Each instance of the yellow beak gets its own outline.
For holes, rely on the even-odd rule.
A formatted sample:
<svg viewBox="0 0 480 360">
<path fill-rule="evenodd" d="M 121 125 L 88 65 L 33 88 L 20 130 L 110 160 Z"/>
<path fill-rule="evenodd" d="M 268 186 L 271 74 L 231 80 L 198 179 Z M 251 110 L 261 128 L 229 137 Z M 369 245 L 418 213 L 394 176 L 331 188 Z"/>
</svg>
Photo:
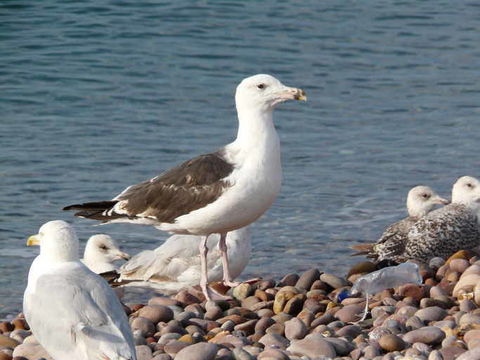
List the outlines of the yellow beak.
<svg viewBox="0 0 480 360">
<path fill-rule="evenodd" d="M 298 89 L 298 95 L 294 98 L 297 100 L 303 101 L 307 101 L 307 97 L 305 91 L 301 89 Z"/>
<path fill-rule="evenodd" d="M 26 245 L 29 246 L 39 246 L 40 244 L 40 240 L 38 238 L 38 233 L 37 235 L 33 235 L 28 238 Z"/>
</svg>

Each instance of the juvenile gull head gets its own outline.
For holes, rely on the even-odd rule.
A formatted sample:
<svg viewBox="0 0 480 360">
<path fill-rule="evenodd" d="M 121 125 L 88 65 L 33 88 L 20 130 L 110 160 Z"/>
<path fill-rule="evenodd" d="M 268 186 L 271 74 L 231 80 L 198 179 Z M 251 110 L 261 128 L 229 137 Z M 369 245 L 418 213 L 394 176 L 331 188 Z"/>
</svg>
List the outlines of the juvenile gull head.
<svg viewBox="0 0 480 360">
<path fill-rule="evenodd" d="M 421 185 L 413 188 L 409 191 L 407 198 L 407 208 L 409 216 L 419 218 L 424 216 L 432 210 L 435 205 L 439 205 L 441 204 L 445 205 L 449 203 L 449 201 L 441 197 L 434 191 L 430 187 Z"/>
<path fill-rule="evenodd" d="M 122 259 L 127 260 L 131 257 L 126 253 L 121 251 L 116 242 L 116 241 L 106 234 L 97 234 L 90 237 L 86 245 L 84 255 L 83 261 L 88 268 L 97 273 L 102 273 L 104 272 L 119 269 L 113 262 Z"/>
<path fill-rule="evenodd" d="M 480 211 L 480 181 L 474 177 L 468 176 L 463 176 L 457 180 L 452 189 L 452 203 L 456 203 L 465 205 L 466 207 L 475 212 Z"/>
</svg>

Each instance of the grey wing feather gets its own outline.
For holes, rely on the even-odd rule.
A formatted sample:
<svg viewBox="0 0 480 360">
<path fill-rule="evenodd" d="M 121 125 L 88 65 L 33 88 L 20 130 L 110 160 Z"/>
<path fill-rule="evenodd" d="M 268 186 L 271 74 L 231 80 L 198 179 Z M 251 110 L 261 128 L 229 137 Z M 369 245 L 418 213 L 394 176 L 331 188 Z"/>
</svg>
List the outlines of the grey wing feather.
<svg viewBox="0 0 480 360">
<path fill-rule="evenodd" d="M 44 275 L 39 278 L 34 293 L 25 296 L 24 309 L 27 319 L 40 343 L 45 346 L 52 356 L 63 357 L 67 356 L 72 359 L 90 358 L 95 359 L 103 357 L 110 359 L 136 359 L 135 348 L 132 334 L 128 324 L 128 320 L 118 299 L 105 281 L 82 265 L 73 271 L 69 270 L 58 274 Z"/>
</svg>

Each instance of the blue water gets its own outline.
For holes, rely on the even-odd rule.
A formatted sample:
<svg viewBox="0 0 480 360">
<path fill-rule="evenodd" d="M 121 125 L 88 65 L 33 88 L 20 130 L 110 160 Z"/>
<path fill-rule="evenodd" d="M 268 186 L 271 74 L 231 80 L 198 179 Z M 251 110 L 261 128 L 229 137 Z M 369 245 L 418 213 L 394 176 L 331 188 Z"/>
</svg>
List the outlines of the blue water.
<svg viewBox="0 0 480 360">
<path fill-rule="evenodd" d="M 237 127 L 232 94 L 241 78 L 258 73 L 272 73 L 287 85 L 305 88 L 309 102 L 280 105 L 274 117 L 282 142 L 284 184 L 277 203 L 253 226 L 254 251 L 245 275 L 277 276 L 315 266 L 324 270 L 345 272 L 352 260 L 348 245 L 378 237 L 386 225 L 404 216 L 404 197 L 411 186 L 426 183 L 447 197 L 456 177 L 467 174 L 480 176 L 478 153 L 480 102 L 479 62 L 480 54 L 480 5 L 472 1 L 282 1 L 181 1 L 89 2 L 43 0 L 36 2 L 9 1 L 0 3 L 0 232 L 0 317 L 19 311 L 28 268 L 39 250 L 25 247 L 25 239 L 47 220 L 62 219 L 73 221 L 83 241 L 95 232 L 107 232 L 118 239 L 126 251 L 133 253 L 159 245 L 166 235 L 154 229 L 130 225 L 108 225 L 99 228 L 60 210 L 63 206 L 80 201 L 109 199 L 132 183 L 139 182 L 199 153 L 211 151 L 232 140 Z"/>
</svg>

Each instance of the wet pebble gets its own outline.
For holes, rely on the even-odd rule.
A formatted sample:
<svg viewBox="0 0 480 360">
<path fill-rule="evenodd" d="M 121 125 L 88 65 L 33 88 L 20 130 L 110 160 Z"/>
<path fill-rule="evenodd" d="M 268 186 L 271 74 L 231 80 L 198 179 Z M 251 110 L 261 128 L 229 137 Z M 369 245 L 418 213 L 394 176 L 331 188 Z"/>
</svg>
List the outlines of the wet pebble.
<svg viewBox="0 0 480 360">
<path fill-rule="evenodd" d="M 149 320 L 155 324 L 159 322 L 167 322 L 173 319 L 173 311 L 169 307 L 161 305 L 148 305 L 141 308 L 138 312 L 139 317 L 143 317 Z"/>
<path fill-rule="evenodd" d="M 0 334 L 0 347 L 7 347 L 14 348 L 18 345 L 20 344 L 18 340 L 13 339 L 8 336 Z"/>
<path fill-rule="evenodd" d="M 320 276 L 320 280 L 332 287 L 332 288 L 337 289 L 342 287 L 349 286 L 349 282 L 342 278 L 332 274 L 325 273 Z"/>
<path fill-rule="evenodd" d="M 262 360 L 262 359 L 267 360 L 289 360 L 290 358 L 285 352 L 278 349 L 267 349 L 263 351 L 258 355 L 257 359 Z"/>
<path fill-rule="evenodd" d="M 331 337 L 325 337 L 324 340 L 330 343 L 334 348 L 337 355 L 338 356 L 345 356 L 349 354 L 355 348 L 354 345 L 347 341 L 343 339 Z"/>
<path fill-rule="evenodd" d="M 287 349 L 290 353 L 313 358 L 318 357 L 318 355 L 322 355 L 326 357 L 335 357 L 336 355 L 335 349 L 333 345 L 326 341 L 322 335 L 318 334 L 311 334 L 301 340 L 294 340 L 291 344 Z"/>
<path fill-rule="evenodd" d="M 281 349 L 284 349 L 288 347 L 290 342 L 284 337 L 278 334 L 272 333 L 271 334 L 267 334 L 261 337 L 258 342 L 262 344 L 267 348 L 272 347 L 272 346 L 277 347 Z"/>
<path fill-rule="evenodd" d="M 214 344 L 208 343 L 199 343 L 197 344 L 189 345 L 178 352 L 175 357 L 175 360 L 213 360 L 216 355 L 218 350 L 218 346 Z"/>
<path fill-rule="evenodd" d="M 415 314 L 420 320 L 426 323 L 428 323 L 432 321 L 437 321 L 441 320 L 447 315 L 447 311 L 444 309 L 440 307 L 436 306 L 431 306 L 433 307 L 429 307 L 422 309 L 418 310 Z"/>
<path fill-rule="evenodd" d="M 338 319 L 344 322 L 354 322 L 360 319 L 364 309 L 364 307 L 359 305 L 347 305 L 341 309 L 336 312 L 334 316 Z"/>
<path fill-rule="evenodd" d="M 137 331 L 140 335 L 140 336 L 145 337 L 152 336 L 156 331 L 155 325 L 154 325 L 152 321 L 146 318 L 140 317 L 135 317 L 131 323 L 132 332 L 133 331 Z"/>
<path fill-rule="evenodd" d="M 382 336 L 381 336 L 378 343 L 379 343 L 380 347 L 387 352 L 398 351 L 399 351 L 403 350 L 406 346 L 405 342 L 398 336 L 394 334 L 387 334 Z"/>
<path fill-rule="evenodd" d="M 300 289 L 309 290 L 314 282 L 315 281 L 319 279 L 320 275 L 320 273 L 318 269 L 314 268 L 309 270 L 308 270 L 303 273 L 298 280 L 295 285 L 296 288 Z"/>
<path fill-rule="evenodd" d="M 152 351 L 150 347 L 146 345 L 138 345 L 135 347 L 137 358 L 137 360 L 150 360 L 152 357 Z"/>
<path fill-rule="evenodd" d="M 445 337 L 445 333 L 437 327 L 432 326 L 428 326 L 415 330 L 409 332 L 404 335 L 403 340 L 412 344 L 416 342 L 421 342 L 426 344 L 433 345 L 440 343 Z"/>
</svg>

